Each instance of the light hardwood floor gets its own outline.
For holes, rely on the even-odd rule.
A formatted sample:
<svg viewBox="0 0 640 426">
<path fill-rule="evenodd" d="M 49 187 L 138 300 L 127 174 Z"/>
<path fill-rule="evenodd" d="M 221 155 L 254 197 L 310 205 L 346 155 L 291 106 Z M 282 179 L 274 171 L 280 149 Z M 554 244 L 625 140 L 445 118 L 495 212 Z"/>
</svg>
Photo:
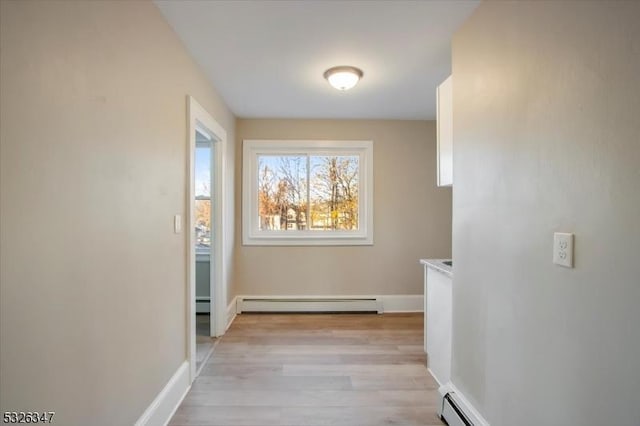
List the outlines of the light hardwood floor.
<svg viewBox="0 0 640 426">
<path fill-rule="evenodd" d="M 203 362 L 207 360 L 211 353 L 216 343 L 216 339 L 210 336 L 210 315 L 206 314 L 198 314 L 196 317 L 196 371 L 200 371 Z"/>
<path fill-rule="evenodd" d="M 242 314 L 237 317 L 228 332 L 223 336 L 170 423 L 174 426 L 199 425 L 250 426 L 299 426 L 442 425 L 436 413 L 438 400 L 437 385 L 426 370 L 423 348 L 423 314 L 417 314 L 280 314 Z"/>
</svg>

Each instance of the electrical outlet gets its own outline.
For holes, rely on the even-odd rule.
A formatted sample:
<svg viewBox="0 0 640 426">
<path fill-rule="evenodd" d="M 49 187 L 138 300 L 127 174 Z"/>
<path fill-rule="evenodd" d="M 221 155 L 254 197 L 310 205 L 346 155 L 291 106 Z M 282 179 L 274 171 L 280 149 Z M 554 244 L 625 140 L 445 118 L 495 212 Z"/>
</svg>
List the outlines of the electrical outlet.
<svg viewBox="0 0 640 426">
<path fill-rule="evenodd" d="M 553 263 L 564 267 L 573 268 L 573 248 L 574 234 L 570 233 L 562 233 L 556 232 L 554 234 L 553 257 Z"/>
</svg>

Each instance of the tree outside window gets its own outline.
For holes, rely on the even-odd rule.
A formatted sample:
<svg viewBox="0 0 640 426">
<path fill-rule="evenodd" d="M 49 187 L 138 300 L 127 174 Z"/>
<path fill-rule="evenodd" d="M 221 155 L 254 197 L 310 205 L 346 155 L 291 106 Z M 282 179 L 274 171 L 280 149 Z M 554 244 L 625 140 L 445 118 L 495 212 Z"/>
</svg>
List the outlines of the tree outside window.
<svg viewBox="0 0 640 426">
<path fill-rule="evenodd" d="M 245 141 L 245 197 L 250 197 L 244 208 L 251 210 L 250 217 L 257 217 L 256 223 L 244 232 L 250 232 L 255 229 L 255 234 L 264 238 L 295 238 L 299 242 L 304 238 L 341 238 L 344 242 L 335 244 L 348 244 L 359 238 L 370 242 L 372 223 L 366 223 L 371 215 L 372 191 L 364 190 L 372 185 L 372 142 L 367 142 L 301 141 L 297 142 Z"/>
</svg>

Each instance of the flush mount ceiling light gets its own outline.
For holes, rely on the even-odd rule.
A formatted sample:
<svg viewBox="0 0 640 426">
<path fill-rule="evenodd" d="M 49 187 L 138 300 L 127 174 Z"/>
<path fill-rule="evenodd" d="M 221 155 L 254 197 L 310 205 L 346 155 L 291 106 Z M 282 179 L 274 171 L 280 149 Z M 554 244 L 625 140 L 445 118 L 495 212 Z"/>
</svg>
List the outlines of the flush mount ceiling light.
<svg viewBox="0 0 640 426">
<path fill-rule="evenodd" d="M 355 86 L 363 75 L 363 72 L 358 68 L 350 66 L 336 66 L 325 71 L 323 75 L 333 87 L 341 91 L 345 91 L 350 89 Z"/>
</svg>

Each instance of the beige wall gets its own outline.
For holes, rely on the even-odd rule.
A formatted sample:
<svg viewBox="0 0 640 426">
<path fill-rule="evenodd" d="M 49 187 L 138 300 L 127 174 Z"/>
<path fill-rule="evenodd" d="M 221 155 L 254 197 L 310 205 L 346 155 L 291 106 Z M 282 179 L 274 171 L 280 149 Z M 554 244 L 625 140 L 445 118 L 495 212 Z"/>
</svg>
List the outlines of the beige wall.
<svg viewBox="0 0 640 426">
<path fill-rule="evenodd" d="M 453 255 L 454 261 L 453 382 L 472 400 L 493 426 L 511 425 L 582 426 L 610 425 L 631 426 L 640 424 L 640 308 L 640 142 L 640 3 L 636 2 L 483 2 L 453 39 L 454 144 Z M 553 231 L 575 232 L 575 270 L 552 265 Z"/>
<path fill-rule="evenodd" d="M 56 410 L 56 425 L 122 425 L 134 423 L 186 357 L 186 286 L 185 233 L 173 234 L 173 215 L 186 213 L 186 94 L 192 94 L 229 133 L 232 166 L 235 119 L 204 77 L 153 4 L 145 1 L 97 2 L 2 1 L 0 15 L 1 89 L 1 279 L 0 410 Z"/>
<path fill-rule="evenodd" d="M 451 229 L 451 189 L 435 187 L 436 173 L 435 123 L 426 121 L 344 120 L 265 120 L 243 119 L 237 121 L 236 159 L 236 209 L 240 212 L 242 155 L 242 139 L 345 139 L 374 141 L 374 245 L 349 247 L 275 247 L 241 246 L 241 221 L 237 220 L 236 285 L 238 295 L 309 295 L 422 294 L 422 269 L 418 263 L 420 257 L 448 257 L 450 253 Z"/>
</svg>

